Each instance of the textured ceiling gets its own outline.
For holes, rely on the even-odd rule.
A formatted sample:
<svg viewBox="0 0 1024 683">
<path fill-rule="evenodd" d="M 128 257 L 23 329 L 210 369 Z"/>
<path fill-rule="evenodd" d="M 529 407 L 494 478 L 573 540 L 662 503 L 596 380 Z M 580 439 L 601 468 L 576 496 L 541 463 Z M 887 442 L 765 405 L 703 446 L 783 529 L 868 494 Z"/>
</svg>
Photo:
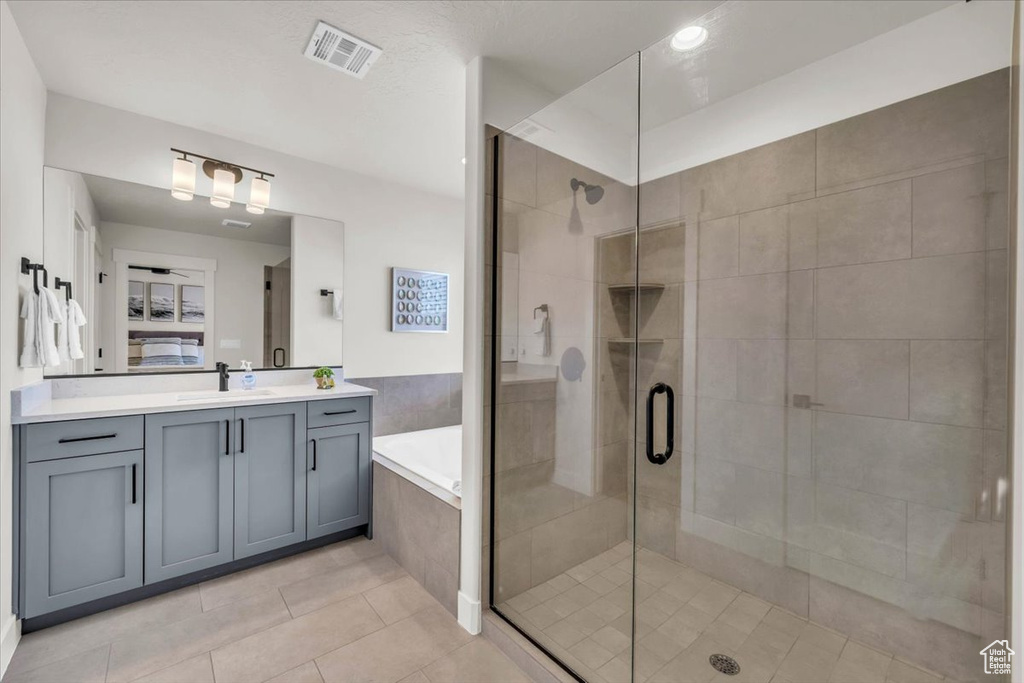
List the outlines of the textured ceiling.
<svg viewBox="0 0 1024 683">
<path fill-rule="evenodd" d="M 10 0 L 11 10 L 49 90 L 215 133 L 290 154 L 456 197 L 463 191 L 464 103 L 464 65 L 477 55 L 488 56 L 552 93 L 566 93 L 635 51 L 653 43 L 715 5 L 717 1 L 659 2 L 592 1 L 526 2 L 283 2 L 107 2 Z M 385 51 L 362 82 L 305 59 L 303 52 L 318 18 L 382 47 Z"/>
</svg>

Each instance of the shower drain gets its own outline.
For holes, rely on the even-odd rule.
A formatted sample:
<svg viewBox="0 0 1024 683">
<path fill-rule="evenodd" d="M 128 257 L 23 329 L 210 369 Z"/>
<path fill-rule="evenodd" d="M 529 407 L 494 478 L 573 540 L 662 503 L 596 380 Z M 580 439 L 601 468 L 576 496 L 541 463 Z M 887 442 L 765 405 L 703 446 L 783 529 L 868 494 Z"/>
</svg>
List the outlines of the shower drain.
<svg viewBox="0 0 1024 683">
<path fill-rule="evenodd" d="M 737 675 L 740 671 L 740 667 L 736 660 L 726 655 L 720 654 L 712 654 L 709 659 L 711 666 L 720 672 L 730 676 Z"/>
</svg>

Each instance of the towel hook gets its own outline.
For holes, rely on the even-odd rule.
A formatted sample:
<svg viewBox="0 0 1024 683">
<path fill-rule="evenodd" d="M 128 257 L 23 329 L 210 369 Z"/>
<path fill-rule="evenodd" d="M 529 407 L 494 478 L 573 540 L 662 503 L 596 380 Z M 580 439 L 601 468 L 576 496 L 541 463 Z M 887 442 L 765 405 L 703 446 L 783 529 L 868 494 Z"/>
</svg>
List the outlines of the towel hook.
<svg viewBox="0 0 1024 683">
<path fill-rule="evenodd" d="M 533 309 L 533 318 L 536 319 L 537 317 L 537 311 L 541 311 L 544 315 L 548 315 L 548 304 L 543 304 L 538 306 Z"/>
<path fill-rule="evenodd" d="M 38 271 L 42 268 L 44 275 L 44 287 L 47 287 L 47 274 L 46 270 L 42 264 L 37 264 L 33 263 L 26 257 L 22 257 L 20 270 L 22 274 L 28 274 L 30 270 L 33 275 L 33 288 L 35 293 L 39 295 L 38 276 Z"/>
<path fill-rule="evenodd" d="M 324 289 L 320 289 L 320 296 L 323 297 L 331 296 L 335 293 L 334 292 L 333 290 Z"/>
<path fill-rule="evenodd" d="M 56 289 L 65 288 L 66 300 L 69 301 L 73 298 L 72 295 L 72 285 L 70 281 L 64 280 L 56 276 L 54 288 Z"/>
</svg>

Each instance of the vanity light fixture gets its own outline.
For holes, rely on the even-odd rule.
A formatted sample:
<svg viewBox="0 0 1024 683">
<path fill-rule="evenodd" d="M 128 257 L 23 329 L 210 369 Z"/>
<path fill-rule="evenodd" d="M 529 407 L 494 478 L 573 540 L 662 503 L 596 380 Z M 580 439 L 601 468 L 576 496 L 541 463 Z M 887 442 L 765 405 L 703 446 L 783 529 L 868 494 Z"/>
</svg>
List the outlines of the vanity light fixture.
<svg viewBox="0 0 1024 683">
<path fill-rule="evenodd" d="M 174 159 L 172 174 L 172 188 L 171 193 L 174 198 L 184 201 L 191 201 L 194 195 L 196 171 L 194 163 L 186 157 L 188 156 L 182 153 L 182 156 Z"/>
<path fill-rule="evenodd" d="M 251 213 L 262 214 L 269 207 L 270 185 L 269 178 L 276 177 L 271 173 L 171 147 L 171 151 L 180 156 L 174 159 L 172 170 L 172 197 L 182 200 L 191 200 L 195 192 L 195 165 L 188 157 L 203 158 L 203 172 L 214 181 L 210 199 L 212 205 L 219 208 L 228 208 L 234 200 L 235 185 L 242 181 L 245 171 L 255 174 L 250 184 L 250 196 L 245 208 Z"/>
<path fill-rule="evenodd" d="M 709 34 L 707 29 L 703 27 L 694 25 L 683 28 L 674 35 L 671 40 L 670 45 L 673 50 L 679 52 L 683 52 L 692 50 L 704 44 L 708 38 Z"/>
<path fill-rule="evenodd" d="M 270 185 L 269 181 L 262 174 L 258 177 L 254 177 L 251 182 L 250 189 L 250 196 L 249 201 L 246 206 L 246 211 L 255 214 L 263 214 L 265 210 L 269 205 Z"/>
</svg>

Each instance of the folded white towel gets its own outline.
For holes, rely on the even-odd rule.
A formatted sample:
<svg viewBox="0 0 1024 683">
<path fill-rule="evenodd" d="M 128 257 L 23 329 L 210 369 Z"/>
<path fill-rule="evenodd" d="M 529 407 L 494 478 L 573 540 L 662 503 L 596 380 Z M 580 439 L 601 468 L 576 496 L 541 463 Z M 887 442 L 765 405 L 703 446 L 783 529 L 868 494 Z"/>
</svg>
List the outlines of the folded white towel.
<svg viewBox="0 0 1024 683">
<path fill-rule="evenodd" d="M 58 367 L 61 361 L 56 342 L 55 334 L 56 332 L 55 325 L 61 321 L 62 315 L 61 305 L 55 293 L 47 288 L 41 288 L 36 315 L 37 324 L 36 333 L 36 347 L 43 367 Z"/>
<path fill-rule="evenodd" d="M 23 327 L 23 345 L 19 363 L 22 368 L 40 367 L 41 363 L 37 347 L 36 339 L 37 311 L 39 304 L 39 295 L 30 290 L 23 299 L 20 316 L 24 320 Z"/>
<path fill-rule="evenodd" d="M 84 353 L 82 348 L 80 328 L 88 323 L 78 302 L 72 299 L 67 302 L 66 332 L 68 348 L 68 354 L 71 360 L 75 360 L 84 358 Z"/>
<path fill-rule="evenodd" d="M 333 318 L 339 321 L 343 321 L 343 294 L 340 289 L 336 289 L 333 291 L 332 302 L 332 312 Z"/>
</svg>

